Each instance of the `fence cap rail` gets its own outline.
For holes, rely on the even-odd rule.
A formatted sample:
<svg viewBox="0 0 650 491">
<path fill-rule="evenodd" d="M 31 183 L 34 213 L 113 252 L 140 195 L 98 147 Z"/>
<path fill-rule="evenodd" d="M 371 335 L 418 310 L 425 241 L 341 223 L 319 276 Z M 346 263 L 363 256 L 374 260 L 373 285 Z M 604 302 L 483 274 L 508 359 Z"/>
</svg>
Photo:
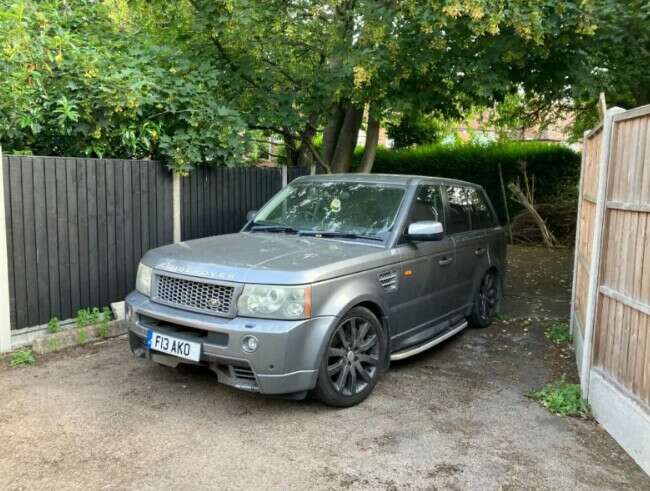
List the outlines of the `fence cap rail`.
<svg viewBox="0 0 650 491">
<path fill-rule="evenodd" d="M 648 115 L 650 115 L 650 104 L 642 106 L 616 114 L 613 118 L 614 122 L 619 122 Z"/>
</svg>

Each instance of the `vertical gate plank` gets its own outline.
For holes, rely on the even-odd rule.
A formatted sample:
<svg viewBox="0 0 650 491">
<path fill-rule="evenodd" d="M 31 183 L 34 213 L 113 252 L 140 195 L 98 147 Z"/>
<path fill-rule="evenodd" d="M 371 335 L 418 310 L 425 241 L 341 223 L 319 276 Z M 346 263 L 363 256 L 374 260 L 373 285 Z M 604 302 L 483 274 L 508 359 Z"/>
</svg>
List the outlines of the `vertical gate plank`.
<svg viewBox="0 0 650 491">
<path fill-rule="evenodd" d="M 31 285 L 37 292 L 37 316 L 39 324 L 45 322 L 49 319 L 50 306 L 49 289 L 48 250 L 47 219 L 47 211 L 45 182 L 44 159 L 36 156 L 33 160 L 33 179 L 34 193 L 33 197 L 34 215 L 34 231 L 36 254 L 36 282 Z"/>
</svg>

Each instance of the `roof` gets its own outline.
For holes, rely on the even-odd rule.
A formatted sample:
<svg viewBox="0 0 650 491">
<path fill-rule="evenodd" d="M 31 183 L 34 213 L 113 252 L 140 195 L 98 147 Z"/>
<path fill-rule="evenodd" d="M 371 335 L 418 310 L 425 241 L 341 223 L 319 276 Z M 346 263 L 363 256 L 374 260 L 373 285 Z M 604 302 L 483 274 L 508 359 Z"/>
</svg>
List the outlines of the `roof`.
<svg viewBox="0 0 650 491">
<path fill-rule="evenodd" d="M 421 182 L 433 182 L 441 184 L 460 185 L 475 187 L 481 187 L 477 184 L 465 181 L 447 178 L 427 176 L 396 174 L 374 174 L 352 173 L 344 173 L 342 174 L 323 174 L 304 176 L 297 178 L 297 180 L 304 181 L 322 181 L 361 182 L 380 184 L 385 184 L 406 185 L 417 184 Z"/>
</svg>

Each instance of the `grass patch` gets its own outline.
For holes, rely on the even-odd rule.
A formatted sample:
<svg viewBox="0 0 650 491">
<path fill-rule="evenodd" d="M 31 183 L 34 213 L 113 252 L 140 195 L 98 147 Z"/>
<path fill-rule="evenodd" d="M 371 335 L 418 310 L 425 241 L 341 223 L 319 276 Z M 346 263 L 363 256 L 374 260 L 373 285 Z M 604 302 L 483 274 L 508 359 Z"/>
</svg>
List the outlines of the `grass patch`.
<svg viewBox="0 0 650 491">
<path fill-rule="evenodd" d="M 557 344 L 572 343 L 572 338 L 568 324 L 564 322 L 555 322 L 548 327 L 545 332 L 545 336 L 553 343 Z"/>
<path fill-rule="evenodd" d="M 20 366 L 31 365 L 35 363 L 35 359 L 33 355 L 31 350 L 18 350 L 13 353 L 9 362 L 10 366 L 15 367 Z"/>
<path fill-rule="evenodd" d="M 78 330 L 77 339 L 78 344 L 85 344 L 88 338 L 88 335 L 85 329 L 82 328 Z"/>
<path fill-rule="evenodd" d="M 56 333 L 60 331 L 60 321 L 57 317 L 53 317 L 48 321 L 47 328 L 48 332 L 52 333 Z"/>
<path fill-rule="evenodd" d="M 580 385 L 567 383 L 564 376 L 559 380 L 553 381 L 547 384 L 539 391 L 532 392 L 527 396 L 539 402 L 553 413 L 559 415 L 577 417 L 587 419 L 591 419 L 591 410 L 588 402 L 582 397 Z"/>
<path fill-rule="evenodd" d="M 109 323 L 108 319 L 103 319 L 100 324 L 98 329 L 98 333 L 100 337 L 104 338 L 108 337 L 109 331 Z"/>
</svg>

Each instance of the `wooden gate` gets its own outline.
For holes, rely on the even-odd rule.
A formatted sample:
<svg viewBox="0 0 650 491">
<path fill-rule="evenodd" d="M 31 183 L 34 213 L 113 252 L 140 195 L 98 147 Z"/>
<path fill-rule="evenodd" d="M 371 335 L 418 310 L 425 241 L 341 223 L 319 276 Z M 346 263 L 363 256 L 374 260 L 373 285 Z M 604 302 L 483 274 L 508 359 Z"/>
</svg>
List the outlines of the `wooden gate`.
<svg viewBox="0 0 650 491">
<path fill-rule="evenodd" d="M 596 417 L 646 471 L 650 473 L 650 105 L 632 110 L 609 109 L 601 126 L 585 135 L 582 170 L 572 310 L 571 318 L 583 391 L 592 405 Z"/>
</svg>

